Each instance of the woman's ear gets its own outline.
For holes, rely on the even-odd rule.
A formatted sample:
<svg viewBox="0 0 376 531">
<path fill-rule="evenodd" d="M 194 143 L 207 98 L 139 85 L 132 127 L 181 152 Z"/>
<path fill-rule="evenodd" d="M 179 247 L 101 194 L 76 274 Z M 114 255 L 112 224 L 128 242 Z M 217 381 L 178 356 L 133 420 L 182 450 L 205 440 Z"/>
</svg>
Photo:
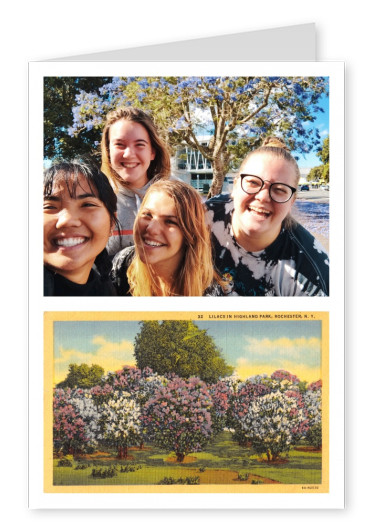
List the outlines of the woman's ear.
<svg viewBox="0 0 376 531">
<path fill-rule="evenodd" d="M 234 198 L 234 193 L 235 187 L 239 178 L 239 176 L 234 177 L 233 186 L 230 196 L 233 200 Z"/>
<path fill-rule="evenodd" d="M 116 225 L 116 223 L 115 219 L 113 219 L 111 220 L 110 229 L 110 235 L 112 235 L 113 230 Z M 115 213 L 115 217 L 117 221 L 118 218 L 117 213 Z"/>
</svg>

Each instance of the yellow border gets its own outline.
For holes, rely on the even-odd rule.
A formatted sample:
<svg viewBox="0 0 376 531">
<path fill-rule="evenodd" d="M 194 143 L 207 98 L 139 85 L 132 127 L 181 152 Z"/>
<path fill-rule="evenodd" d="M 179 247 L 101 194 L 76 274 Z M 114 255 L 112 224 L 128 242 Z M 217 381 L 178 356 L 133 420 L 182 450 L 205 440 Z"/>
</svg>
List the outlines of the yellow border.
<svg viewBox="0 0 376 531">
<path fill-rule="evenodd" d="M 297 312 L 288 312 L 44 312 L 44 492 L 49 493 L 329 493 L 329 312 Z M 52 408 L 53 398 L 53 322 L 58 321 L 108 321 L 169 320 L 235 320 L 240 318 L 246 320 L 322 320 L 322 347 L 321 368 L 323 388 L 322 405 L 323 433 L 322 460 L 322 484 L 304 485 L 300 484 L 288 485 L 283 484 L 273 485 L 236 485 L 160 486 L 128 486 L 124 485 L 108 486 L 53 486 L 53 440 L 52 436 L 53 414 Z"/>
</svg>

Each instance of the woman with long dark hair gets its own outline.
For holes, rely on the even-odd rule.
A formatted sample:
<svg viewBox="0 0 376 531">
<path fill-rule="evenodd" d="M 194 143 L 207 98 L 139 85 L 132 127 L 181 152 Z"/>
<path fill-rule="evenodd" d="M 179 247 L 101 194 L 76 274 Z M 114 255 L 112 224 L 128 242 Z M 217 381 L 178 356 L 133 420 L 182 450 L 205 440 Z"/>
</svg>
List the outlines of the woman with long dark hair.
<svg viewBox="0 0 376 531">
<path fill-rule="evenodd" d="M 106 250 L 107 241 L 113 229 L 117 226 L 116 210 L 117 198 L 107 178 L 92 162 L 82 159 L 57 162 L 44 172 L 44 294 L 60 296 L 90 296 L 117 295 L 109 277 L 111 263 Z"/>
</svg>

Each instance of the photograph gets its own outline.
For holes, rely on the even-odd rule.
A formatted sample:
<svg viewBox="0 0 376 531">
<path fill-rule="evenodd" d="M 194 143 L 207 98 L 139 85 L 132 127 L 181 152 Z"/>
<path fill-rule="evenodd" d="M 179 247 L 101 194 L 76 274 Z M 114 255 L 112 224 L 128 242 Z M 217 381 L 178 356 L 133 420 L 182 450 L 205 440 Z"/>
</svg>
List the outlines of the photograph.
<svg viewBox="0 0 376 531">
<path fill-rule="evenodd" d="M 44 123 L 43 250 L 44 296 L 329 296 L 329 232 L 330 154 L 329 115 L 330 101 L 329 76 L 176 76 L 75 77 L 47 76 L 43 78 Z"/>
</svg>

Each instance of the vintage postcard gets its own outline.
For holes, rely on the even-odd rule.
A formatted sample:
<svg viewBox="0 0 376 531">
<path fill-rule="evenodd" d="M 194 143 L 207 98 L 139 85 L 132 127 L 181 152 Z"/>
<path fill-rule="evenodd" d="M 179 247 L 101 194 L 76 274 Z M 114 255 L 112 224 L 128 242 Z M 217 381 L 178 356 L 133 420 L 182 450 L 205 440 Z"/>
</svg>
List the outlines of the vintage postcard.
<svg viewBox="0 0 376 531">
<path fill-rule="evenodd" d="M 329 493 L 329 315 L 325 312 L 303 313 L 235 313 L 151 312 L 135 313 L 117 312 L 45 312 L 44 444 L 44 491 L 50 493 L 302 493 Z"/>
</svg>

